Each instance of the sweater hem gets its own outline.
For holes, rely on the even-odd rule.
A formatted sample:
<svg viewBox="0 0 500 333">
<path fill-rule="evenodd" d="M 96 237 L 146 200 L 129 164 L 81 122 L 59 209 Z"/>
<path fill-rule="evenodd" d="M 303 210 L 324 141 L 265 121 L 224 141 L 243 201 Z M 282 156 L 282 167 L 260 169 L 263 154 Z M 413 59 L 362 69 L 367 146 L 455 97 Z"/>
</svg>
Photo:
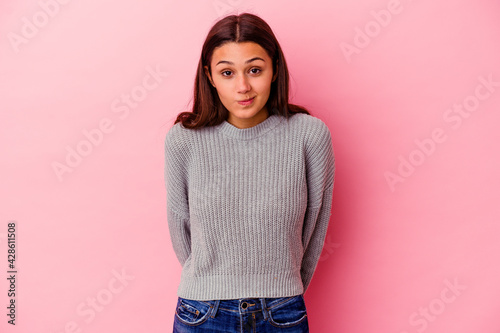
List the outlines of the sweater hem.
<svg viewBox="0 0 500 333">
<path fill-rule="evenodd" d="M 177 292 L 178 297 L 194 300 L 221 300 L 245 298 L 268 298 L 287 297 L 302 294 L 304 290 L 300 273 L 300 269 L 296 271 L 292 271 L 264 274 L 228 275 L 217 275 L 193 277 L 191 276 L 183 276 Z"/>
</svg>

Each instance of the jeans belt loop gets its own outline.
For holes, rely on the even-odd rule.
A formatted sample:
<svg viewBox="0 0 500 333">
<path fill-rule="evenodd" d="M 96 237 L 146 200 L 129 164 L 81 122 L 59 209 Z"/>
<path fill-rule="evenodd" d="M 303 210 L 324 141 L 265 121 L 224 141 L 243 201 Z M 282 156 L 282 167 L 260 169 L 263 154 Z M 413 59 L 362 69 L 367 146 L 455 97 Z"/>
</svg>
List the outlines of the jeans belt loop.
<svg viewBox="0 0 500 333">
<path fill-rule="evenodd" d="M 262 311 L 264 318 L 264 320 L 267 320 L 268 314 L 267 315 L 267 310 L 265 300 L 265 298 L 260 298 L 261 305 L 262 307 Z"/>
<path fill-rule="evenodd" d="M 215 302 L 213 306 L 212 312 L 210 316 L 212 318 L 214 318 L 218 310 L 219 305 L 220 301 L 221 300 L 215 300 Z"/>
</svg>

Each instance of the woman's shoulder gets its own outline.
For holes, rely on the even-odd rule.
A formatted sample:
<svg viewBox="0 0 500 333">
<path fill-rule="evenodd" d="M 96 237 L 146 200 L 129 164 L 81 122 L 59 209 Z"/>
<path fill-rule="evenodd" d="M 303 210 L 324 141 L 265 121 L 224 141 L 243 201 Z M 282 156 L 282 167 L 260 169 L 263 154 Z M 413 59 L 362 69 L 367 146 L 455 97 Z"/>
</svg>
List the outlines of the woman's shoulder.
<svg viewBox="0 0 500 333">
<path fill-rule="evenodd" d="M 295 113 L 291 118 L 293 126 L 306 129 L 307 131 L 318 132 L 322 132 L 329 131 L 329 129 L 325 122 L 321 119 L 317 117 L 310 114 L 302 113 Z"/>
<path fill-rule="evenodd" d="M 183 148 L 187 145 L 189 141 L 190 131 L 183 126 L 181 122 L 177 122 L 168 130 L 165 136 L 165 146 L 173 148 Z"/>
<path fill-rule="evenodd" d="M 332 144 L 332 136 L 329 128 L 323 120 L 310 114 L 300 113 L 292 115 L 290 125 L 291 129 L 290 133 L 301 137 L 307 150 L 313 152 L 319 150 L 316 148 Z"/>
</svg>

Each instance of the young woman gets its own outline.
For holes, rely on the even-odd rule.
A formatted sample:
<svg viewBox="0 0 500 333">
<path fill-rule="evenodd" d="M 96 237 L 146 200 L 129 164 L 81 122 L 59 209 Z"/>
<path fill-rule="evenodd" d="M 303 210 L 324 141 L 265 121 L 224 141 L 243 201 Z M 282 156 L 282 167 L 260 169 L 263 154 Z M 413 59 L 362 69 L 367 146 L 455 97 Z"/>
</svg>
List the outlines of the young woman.
<svg viewBox="0 0 500 333">
<path fill-rule="evenodd" d="M 193 111 L 179 114 L 165 138 L 165 178 L 167 194 L 167 218 L 173 248 L 182 267 L 173 332 L 309 332 L 307 313 L 303 295 L 310 283 L 322 250 L 331 212 L 335 165 L 330 131 L 323 121 L 311 115 L 307 110 L 288 101 L 289 75 L 284 56 L 277 40 L 268 24 L 256 15 L 245 13 L 224 17 L 212 27 L 204 43 L 195 81 Z"/>
</svg>

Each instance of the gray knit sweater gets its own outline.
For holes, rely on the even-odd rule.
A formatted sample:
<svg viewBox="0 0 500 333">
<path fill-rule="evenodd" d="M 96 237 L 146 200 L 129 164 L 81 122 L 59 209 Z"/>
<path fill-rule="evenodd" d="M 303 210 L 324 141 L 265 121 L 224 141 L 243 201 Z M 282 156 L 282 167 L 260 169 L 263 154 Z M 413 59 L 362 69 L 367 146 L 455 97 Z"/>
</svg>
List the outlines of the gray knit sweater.
<svg viewBox="0 0 500 333">
<path fill-rule="evenodd" d="M 198 300 L 287 297 L 304 293 L 309 285 L 321 254 L 331 213 L 335 165 L 330 131 L 321 119 L 305 114 L 294 114 L 289 120 L 273 112 L 268 118 L 253 127 L 240 129 L 225 121 L 218 125 L 194 130 L 183 127 L 180 122 L 170 128 L 165 139 L 165 180 L 167 195 L 167 219 L 173 249 L 182 267 L 181 277 L 177 295 L 183 298 Z"/>
</svg>

